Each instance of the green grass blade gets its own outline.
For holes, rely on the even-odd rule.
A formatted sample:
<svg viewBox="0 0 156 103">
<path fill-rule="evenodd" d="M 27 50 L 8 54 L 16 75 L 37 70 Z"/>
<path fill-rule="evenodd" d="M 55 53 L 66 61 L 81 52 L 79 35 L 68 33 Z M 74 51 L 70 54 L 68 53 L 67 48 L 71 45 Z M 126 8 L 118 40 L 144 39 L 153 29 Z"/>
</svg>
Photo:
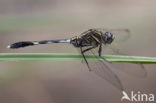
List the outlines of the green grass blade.
<svg viewBox="0 0 156 103">
<path fill-rule="evenodd" d="M 68 61 L 81 60 L 83 59 L 81 55 L 73 54 L 66 54 L 56 53 L 58 54 L 52 53 L 0 53 L 0 61 Z M 111 62 L 117 62 L 130 63 L 134 63 L 151 64 L 156 64 L 156 58 L 150 57 L 146 57 L 132 56 L 128 56 L 112 55 L 104 55 L 103 57 L 107 60 Z M 97 59 L 94 56 L 90 55 L 87 56 L 88 60 L 94 61 Z"/>
</svg>

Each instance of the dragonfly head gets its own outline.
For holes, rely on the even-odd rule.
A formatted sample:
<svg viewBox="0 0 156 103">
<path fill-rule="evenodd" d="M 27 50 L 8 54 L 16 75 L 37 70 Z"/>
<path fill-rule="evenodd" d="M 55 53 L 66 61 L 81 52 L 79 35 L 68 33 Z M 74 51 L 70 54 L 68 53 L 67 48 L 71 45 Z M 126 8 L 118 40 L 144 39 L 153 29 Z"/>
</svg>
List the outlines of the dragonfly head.
<svg viewBox="0 0 156 103">
<path fill-rule="evenodd" d="M 109 32 L 105 32 L 102 36 L 103 43 L 106 44 L 111 44 L 112 43 L 114 39 L 113 34 Z"/>
</svg>

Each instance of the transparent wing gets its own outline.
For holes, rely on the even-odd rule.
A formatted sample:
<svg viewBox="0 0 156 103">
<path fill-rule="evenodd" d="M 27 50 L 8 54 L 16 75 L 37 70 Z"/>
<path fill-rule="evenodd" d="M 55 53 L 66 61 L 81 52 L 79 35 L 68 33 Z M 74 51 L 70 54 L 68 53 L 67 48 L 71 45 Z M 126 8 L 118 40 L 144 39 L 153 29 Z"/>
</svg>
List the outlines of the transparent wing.
<svg viewBox="0 0 156 103">
<path fill-rule="evenodd" d="M 97 49 L 93 49 L 84 53 L 86 55 L 94 55 L 97 59 L 97 61 L 96 62 L 90 61 L 88 61 L 89 66 L 92 71 L 99 76 L 106 80 L 111 84 L 120 90 L 123 90 L 123 87 L 117 75 L 112 71 L 112 67 L 133 76 L 140 77 L 146 77 L 147 73 L 143 65 L 138 63 L 139 64 L 122 63 L 111 63 L 111 65 L 107 62 L 104 60 L 99 60 L 98 51 Z M 102 50 L 103 50 L 102 55 L 106 54 L 123 55 L 127 55 L 127 53 L 122 52 L 120 48 L 120 44 L 121 45 L 128 40 L 131 36 L 131 35 L 128 29 L 97 29 L 100 30 L 103 32 L 111 32 L 115 36 L 115 40 L 113 42 L 110 46 L 108 45 L 103 45 Z M 83 47 L 83 50 L 87 48 L 85 47 Z"/>
<path fill-rule="evenodd" d="M 112 66 L 121 71 L 122 72 L 123 72 L 134 77 L 144 78 L 147 77 L 147 72 L 144 66 L 144 65 L 138 63 L 138 64 L 124 63 L 112 63 Z"/>
<path fill-rule="evenodd" d="M 107 29 L 97 28 L 97 30 L 99 30 L 103 32 L 103 33 L 107 32 L 111 32 L 115 38 L 113 42 L 111 43 L 113 44 L 108 45 L 104 45 L 103 48 L 103 54 L 118 55 L 130 55 L 122 51 L 121 47 L 131 38 L 132 34 L 131 35 L 130 30 L 126 29 Z M 139 77 L 143 78 L 141 77 L 145 77 L 147 76 L 147 72 L 143 64 L 137 63 L 139 64 L 123 63 L 113 63 L 113 66 L 118 69 L 121 70 L 121 71 L 133 76 Z"/>
<path fill-rule="evenodd" d="M 117 88 L 122 91 L 123 91 L 123 87 L 120 81 L 120 80 L 116 74 L 112 71 L 110 66 L 109 63 L 108 63 L 105 61 L 100 59 L 98 55 L 97 57 L 97 53 L 96 55 L 97 51 L 95 49 L 93 50 L 94 49 L 90 50 L 84 53 L 86 55 L 84 56 L 91 55 L 95 56 L 95 57 L 97 60 L 93 62 L 94 61 L 88 61 L 89 67 L 91 70 L 93 72 L 100 77 L 104 79 Z M 84 50 L 87 48 L 83 47 L 83 51 Z"/>
<path fill-rule="evenodd" d="M 125 42 L 130 39 L 131 35 L 130 30 L 128 29 L 112 29 L 98 28 L 94 28 L 97 30 L 102 32 L 103 33 L 107 32 L 111 32 L 115 38 L 113 42 L 114 43 L 121 43 Z"/>
<path fill-rule="evenodd" d="M 110 44 L 112 45 L 105 45 L 104 49 L 105 47 L 104 53 L 113 54 L 127 54 L 122 52 L 120 47 L 124 44 L 125 44 L 125 42 L 129 40 L 132 35 L 131 36 L 130 30 L 126 29 L 113 29 L 99 28 L 92 28 L 103 33 L 110 32 L 114 35 L 112 36 L 115 37 L 114 41 Z M 89 32 L 89 30 L 82 33 L 83 34 L 87 34 L 85 33 Z"/>
<path fill-rule="evenodd" d="M 109 45 L 103 45 L 105 49 L 104 52 L 111 54 L 115 54 L 116 56 L 116 54 L 123 55 L 127 53 L 123 53 L 122 49 L 121 51 L 121 46 L 123 46 L 127 41 L 128 43 L 128 39 L 129 41 L 132 35 L 130 32 L 130 30 L 126 29 L 110 29 L 100 28 L 96 28 L 96 30 L 101 31 L 103 33 L 107 32 L 111 32 L 112 33 L 114 38 L 113 42 Z"/>
</svg>

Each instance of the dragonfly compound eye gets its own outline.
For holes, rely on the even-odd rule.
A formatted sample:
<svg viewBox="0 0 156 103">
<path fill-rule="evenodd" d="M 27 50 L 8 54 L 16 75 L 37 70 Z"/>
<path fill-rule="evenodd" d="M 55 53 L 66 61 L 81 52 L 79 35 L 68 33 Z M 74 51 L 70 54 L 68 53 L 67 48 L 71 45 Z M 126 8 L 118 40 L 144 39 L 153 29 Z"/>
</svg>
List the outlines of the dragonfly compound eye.
<svg viewBox="0 0 156 103">
<path fill-rule="evenodd" d="M 109 33 L 111 32 L 106 32 L 104 36 L 103 35 L 103 39 L 106 45 L 107 44 L 111 44 L 112 43 L 114 39 L 113 34 Z"/>
</svg>

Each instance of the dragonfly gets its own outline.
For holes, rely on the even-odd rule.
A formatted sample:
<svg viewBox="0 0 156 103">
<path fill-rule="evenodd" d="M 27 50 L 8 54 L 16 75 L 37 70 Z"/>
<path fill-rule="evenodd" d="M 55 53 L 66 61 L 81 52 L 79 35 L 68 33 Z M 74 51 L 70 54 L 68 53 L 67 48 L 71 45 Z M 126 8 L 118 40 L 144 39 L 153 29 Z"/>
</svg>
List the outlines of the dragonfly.
<svg viewBox="0 0 156 103">
<path fill-rule="evenodd" d="M 14 43 L 8 46 L 8 48 L 12 49 L 16 49 L 25 47 L 38 45 L 43 44 L 62 43 L 67 43 L 72 44 L 76 49 L 77 47 L 82 56 L 85 63 L 90 71 L 92 71 L 99 76 L 107 81 L 118 89 L 122 91 L 124 91 L 124 88 L 118 76 L 113 70 L 114 67 L 110 65 L 115 64 L 108 61 L 102 56 L 103 52 L 103 51 L 107 50 L 107 46 L 114 54 L 123 54 L 117 49 L 115 48 L 118 46 L 110 46 L 116 43 L 118 43 L 120 41 L 127 41 L 131 35 L 130 36 L 130 31 L 127 29 L 110 29 L 96 28 L 94 29 L 90 29 L 84 32 L 77 36 L 67 39 L 48 40 L 36 41 L 23 41 Z M 138 72 L 137 76 L 138 75 L 146 75 L 146 72 L 143 65 L 139 64 L 134 64 L 135 67 L 136 65 Z M 88 61 L 86 57 L 87 55 L 91 55 L 95 57 L 96 61 Z M 127 62 L 126 66 L 129 65 Z"/>
</svg>

